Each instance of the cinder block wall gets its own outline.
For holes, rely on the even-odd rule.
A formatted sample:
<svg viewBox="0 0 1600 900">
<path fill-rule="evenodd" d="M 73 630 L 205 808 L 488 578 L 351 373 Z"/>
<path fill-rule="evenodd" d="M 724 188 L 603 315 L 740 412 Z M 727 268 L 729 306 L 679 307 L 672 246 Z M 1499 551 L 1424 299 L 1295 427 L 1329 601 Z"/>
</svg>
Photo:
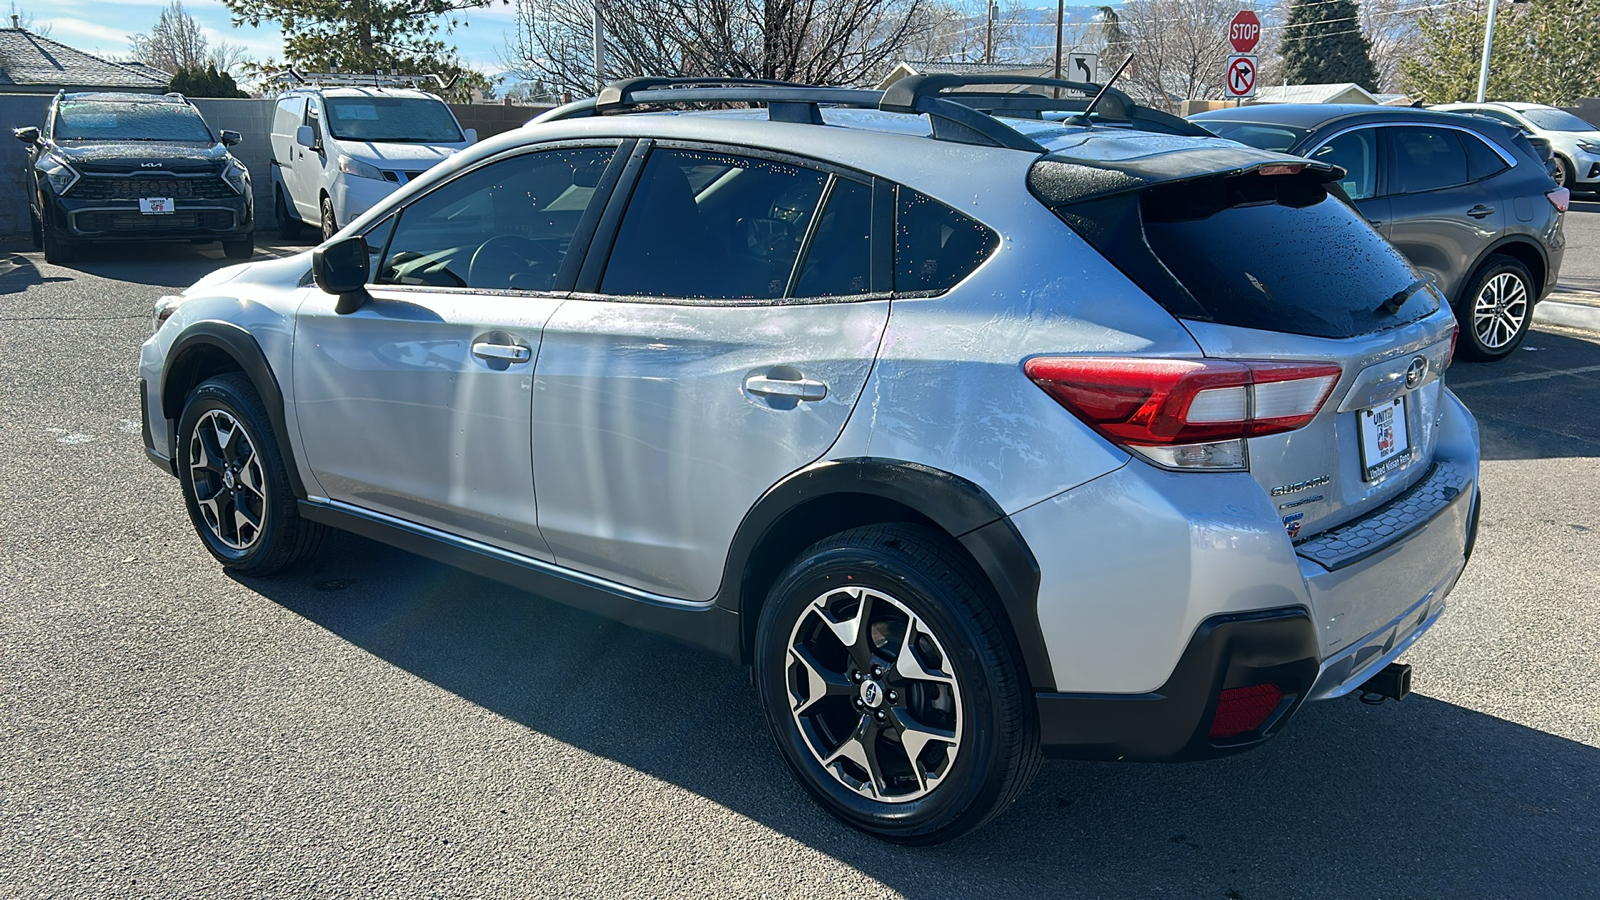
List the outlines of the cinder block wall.
<svg viewBox="0 0 1600 900">
<path fill-rule="evenodd" d="M 269 169 L 271 156 L 270 135 L 275 99 L 217 99 L 193 98 L 193 102 L 214 131 L 229 130 L 240 132 L 244 140 L 230 151 L 250 169 L 257 208 L 258 228 L 272 228 L 273 217 Z M 0 157 L 0 235 L 8 239 L 26 239 L 29 229 L 26 171 L 26 151 L 19 142 L 9 139 L 10 129 L 29 125 L 41 126 L 52 97 L 47 94 L 0 94 Z M 518 127 L 549 107 L 455 104 L 451 106 L 464 128 L 477 128 L 480 140 Z"/>
</svg>

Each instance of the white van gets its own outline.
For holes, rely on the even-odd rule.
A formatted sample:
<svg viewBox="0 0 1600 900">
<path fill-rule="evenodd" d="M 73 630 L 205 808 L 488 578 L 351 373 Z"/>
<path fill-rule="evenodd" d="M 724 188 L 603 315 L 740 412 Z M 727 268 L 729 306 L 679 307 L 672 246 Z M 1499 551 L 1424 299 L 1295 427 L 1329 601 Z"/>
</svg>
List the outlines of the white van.
<svg viewBox="0 0 1600 900">
<path fill-rule="evenodd" d="M 277 222 L 284 238 L 295 238 L 304 223 L 318 223 L 323 240 L 425 170 L 477 140 L 475 130 L 462 128 L 447 104 L 435 95 L 420 90 L 388 87 L 330 86 L 315 84 L 291 89 L 278 98 L 271 136 L 272 156 L 270 171 Z"/>
</svg>

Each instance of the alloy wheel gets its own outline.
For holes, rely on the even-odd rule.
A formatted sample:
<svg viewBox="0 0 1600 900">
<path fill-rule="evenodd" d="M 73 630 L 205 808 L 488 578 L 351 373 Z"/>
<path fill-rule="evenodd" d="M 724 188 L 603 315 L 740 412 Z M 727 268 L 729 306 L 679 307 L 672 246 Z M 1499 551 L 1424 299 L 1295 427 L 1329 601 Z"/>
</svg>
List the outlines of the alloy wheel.
<svg viewBox="0 0 1600 900">
<path fill-rule="evenodd" d="M 266 482 L 259 455 L 244 428 L 235 417 L 219 408 L 203 413 L 190 436 L 189 465 L 197 503 L 204 523 L 215 538 L 230 550 L 243 552 L 250 549 L 260 540 L 268 502 Z"/>
<path fill-rule="evenodd" d="M 791 715 L 813 757 L 841 786 L 868 798 L 893 805 L 918 800 L 937 788 L 952 770 L 961 742 L 964 715 L 961 691 L 945 648 L 923 620 L 901 602 L 875 589 L 851 586 L 832 590 L 816 598 L 799 617 L 790 634 L 786 678 Z"/>
<path fill-rule="evenodd" d="M 1490 277 L 1481 288 L 1475 302 L 1473 329 L 1479 341 L 1486 349 L 1497 350 L 1509 345 L 1521 331 L 1528 313 L 1528 290 L 1522 279 L 1512 272 L 1500 272 Z"/>
<path fill-rule="evenodd" d="M 321 208 L 321 227 L 323 240 L 329 240 L 338 230 L 334 210 L 330 200 L 324 198 Z"/>
</svg>

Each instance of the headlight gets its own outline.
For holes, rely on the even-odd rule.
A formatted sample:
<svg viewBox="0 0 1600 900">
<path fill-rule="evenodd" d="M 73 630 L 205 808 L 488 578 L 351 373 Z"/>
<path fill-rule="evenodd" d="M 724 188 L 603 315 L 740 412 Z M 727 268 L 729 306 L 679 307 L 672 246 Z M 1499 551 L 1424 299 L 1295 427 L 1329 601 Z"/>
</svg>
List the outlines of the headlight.
<svg viewBox="0 0 1600 900">
<path fill-rule="evenodd" d="M 227 165 L 222 174 L 222 178 L 236 193 L 244 195 L 249 193 L 250 179 L 247 168 L 237 160 L 230 156 Z"/>
<path fill-rule="evenodd" d="M 79 179 L 79 174 L 61 158 L 53 154 L 46 154 L 38 160 L 35 167 L 38 172 L 45 176 L 57 195 L 64 195 Z"/>
<path fill-rule="evenodd" d="M 339 164 L 340 171 L 352 176 L 379 180 L 383 180 L 383 173 L 376 167 L 367 163 L 347 157 L 341 157 Z"/>
<path fill-rule="evenodd" d="M 1600 154 L 1600 142 L 1590 141 L 1578 141 L 1576 146 L 1588 153 Z"/>
<path fill-rule="evenodd" d="M 184 297 L 168 295 L 161 297 L 155 302 L 153 310 L 153 330 L 158 331 L 177 309 L 178 305 L 183 303 Z"/>
</svg>

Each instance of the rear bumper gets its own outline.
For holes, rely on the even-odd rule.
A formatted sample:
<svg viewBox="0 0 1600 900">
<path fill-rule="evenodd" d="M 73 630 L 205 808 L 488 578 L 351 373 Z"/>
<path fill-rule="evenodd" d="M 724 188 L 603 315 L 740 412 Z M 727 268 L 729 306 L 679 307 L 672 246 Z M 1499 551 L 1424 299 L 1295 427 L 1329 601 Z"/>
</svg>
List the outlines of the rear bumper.
<svg viewBox="0 0 1600 900">
<path fill-rule="evenodd" d="M 1199 626 L 1168 680 L 1155 691 L 1133 695 L 1049 693 L 1035 697 L 1046 755 L 1069 758 L 1144 761 L 1180 761 L 1209 758 L 1238 752 L 1259 744 L 1280 730 L 1307 696 L 1319 672 L 1316 632 L 1306 610 L 1298 607 L 1211 617 Z M 1274 683 L 1285 691 L 1282 701 L 1256 730 L 1234 737 L 1213 740 L 1209 734 L 1222 690 Z"/>
</svg>

